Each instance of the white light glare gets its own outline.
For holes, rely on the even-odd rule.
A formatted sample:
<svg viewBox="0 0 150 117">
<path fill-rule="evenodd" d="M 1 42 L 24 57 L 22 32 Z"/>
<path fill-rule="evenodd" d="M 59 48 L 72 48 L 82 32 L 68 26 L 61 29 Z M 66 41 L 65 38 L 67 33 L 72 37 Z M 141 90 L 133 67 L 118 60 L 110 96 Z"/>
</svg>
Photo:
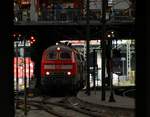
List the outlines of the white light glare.
<svg viewBox="0 0 150 117">
<path fill-rule="evenodd" d="M 111 37 L 110 33 L 109 35 L 108 33 L 108 37 Z"/>
<path fill-rule="evenodd" d="M 67 72 L 67 75 L 71 75 L 71 72 Z"/>
<path fill-rule="evenodd" d="M 46 75 L 50 75 L 50 72 L 46 72 Z"/>
<path fill-rule="evenodd" d="M 60 47 L 57 47 L 58 52 L 60 49 Z"/>
</svg>

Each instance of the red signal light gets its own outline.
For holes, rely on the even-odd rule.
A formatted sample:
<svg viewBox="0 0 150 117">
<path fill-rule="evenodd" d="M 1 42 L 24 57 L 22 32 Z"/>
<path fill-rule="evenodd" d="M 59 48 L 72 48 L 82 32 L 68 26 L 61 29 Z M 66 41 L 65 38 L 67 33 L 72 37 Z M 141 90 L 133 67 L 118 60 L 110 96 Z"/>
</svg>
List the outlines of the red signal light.
<svg viewBox="0 0 150 117">
<path fill-rule="evenodd" d="M 13 34 L 13 37 L 16 37 L 16 34 Z"/>
<path fill-rule="evenodd" d="M 33 39 L 33 42 L 35 42 L 35 39 Z"/>
<path fill-rule="evenodd" d="M 33 44 L 32 40 L 30 43 Z"/>
<path fill-rule="evenodd" d="M 31 36 L 30 38 L 30 42 L 31 44 L 35 43 L 36 40 L 34 36 Z"/>
<path fill-rule="evenodd" d="M 34 36 L 31 36 L 32 41 L 34 38 Z"/>
</svg>

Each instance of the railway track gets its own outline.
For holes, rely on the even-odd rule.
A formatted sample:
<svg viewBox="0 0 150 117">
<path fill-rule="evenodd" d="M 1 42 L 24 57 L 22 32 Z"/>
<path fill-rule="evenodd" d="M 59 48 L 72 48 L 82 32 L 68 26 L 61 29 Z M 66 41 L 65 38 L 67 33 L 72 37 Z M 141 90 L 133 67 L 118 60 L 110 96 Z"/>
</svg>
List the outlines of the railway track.
<svg viewBox="0 0 150 117">
<path fill-rule="evenodd" d="M 61 99 L 55 99 L 56 98 L 51 99 L 52 102 L 46 101 L 45 100 L 46 98 L 43 99 L 41 100 L 42 99 L 36 100 L 28 100 L 28 105 L 33 107 L 33 106 L 37 108 L 38 109 L 43 110 L 48 113 L 52 115 L 55 115 L 57 117 L 92 117 L 87 115 L 89 114 L 87 114 L 83 113 L 70 108 L 64 104 L 62 104 L 58 102 L 57 101 L 57 100 L 61 102 L 61 100 L 62 99 L 63 101 L 64 99 L 61 98 Z M 22 100 L 23 102 L 22 98 L 21 100 L 18 100 L 23 103 Z"/>
<path fill-rule="evenodd" d="M 49 113 L 58 117 L 93 117 L 134 117 L 134 111 L 133 109 L 115 108 L 104 106 L 97 105 L 89 103 L 86 102 L 81 100 L 76 97 L 62 97 L 56 98 L 47 96 L 45 97 L 40 97 L 32 99 L 29 99 L 28 102 L 29 105 L 38 107 L 38 109 L 44 110 L 44 111 Z M 22 100 L 21 98 L 20 101 Z"/>
</svg>

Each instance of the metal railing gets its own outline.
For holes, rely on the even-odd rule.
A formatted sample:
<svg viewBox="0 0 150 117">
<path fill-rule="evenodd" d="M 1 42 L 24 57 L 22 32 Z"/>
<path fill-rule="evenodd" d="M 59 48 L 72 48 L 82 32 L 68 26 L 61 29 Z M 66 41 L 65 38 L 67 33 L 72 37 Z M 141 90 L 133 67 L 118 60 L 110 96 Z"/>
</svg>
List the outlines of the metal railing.
<svg viewBox="0 0 150 117">
<path fill-rule="evenodd" d="M 73 9 L 63 9 L 62 11 L 58 11 L 54 10 L 55 11 L 49 11 L 45 13 L 39 12 L 37 16 L 37 21 L 31 21 L 30 18 L 30 14 L 28 10 L 25 10 L 17 16 L 14 16 L 14 22 L 15 24 L 20 23 L 26 23 L 24 22 L 30 23 L 34 22 L 38 23 L 43 22 L 44 24 L 44 22 L 52 24 L 50 23 L 72 23 L 85 22 L 86 24 L 86 13 L 84 13 L 79 9 L 75 9 L 71 8 Z M 119 23 L 117 22 L 122 23 L 127 22 L 127 23 L 129 22 L 130 23 L 135 21 L 135 17 L 132 16 L 118 15 L 115 13 L 114 12 L 112 16 L 112 13 L 108 12 L 107 13 L 106 19 L 108 22 Z M 94 22 L 101 23 L 101 13 L 100 9 L 99 11 L 90 10 L 89 15 L 89 17 L 90 23 Z"/>
</svg>

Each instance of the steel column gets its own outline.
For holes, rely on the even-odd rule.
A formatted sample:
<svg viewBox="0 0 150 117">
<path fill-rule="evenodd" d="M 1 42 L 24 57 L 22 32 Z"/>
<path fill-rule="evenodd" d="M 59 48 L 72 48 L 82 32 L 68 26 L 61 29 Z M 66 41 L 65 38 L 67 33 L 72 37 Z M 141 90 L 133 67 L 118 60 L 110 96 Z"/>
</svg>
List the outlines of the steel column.
<svg viewBox="0 0 150 117">
<path fill-rule="evenodd" d="M 113 81 L 112 68 L 112 41 L 109 37 L 108 41 L 107 50 L 108 48 L 107 52 L 108 51 L 107 55 L 108 53 L 107 58 L 107 69 L 108 77 L 110 81 L 110 93 L 109 102 L 115 102 L 113 90 Z"/>
<path fill-rule="evenodd" d="M 105 34 L 106 28 L 105 30 L 106 26 L 106 14 L 107 0 L 102 0 L 102 38 L 101 42 L 102 52 L 102 95 L 101 100 L 104 101 L 105 99 L 105 60 L 106 58 L 105 53 L 106 47 L 105 49 L 106 44 L 105 40 L 106 42 L 105 38 L 106 40 Z"/>
<path fill-rule="evenodd" d="M 87 95 L 90 95 L 90 75 L 89 71 L 90 73 L 89 66 L 89 42 L 90 38 L 89 40 L 90 36 L 89 38 L 90 34 L 90 30 L 89 19 L 89 0 L 87 0 L 86 7 L 86 11 L 87 9 L 86 14 L 86 43 L 87 47 L 86 45 L 87 60 L 87 90 L 86 88 L 87 93 L 86 91 Z"/>
<path fill-rule="evenodd" d="M 26 42 L 24 38 L 23 42 L 24 40 L 24 47 L 23 45 L 24 51 L 24 55 L 23 53 L 24 57 L 23 56 L 24 60 L 24 114 L 26 117 L 27 113 L 27 86 L 26 81 L 27 83 L 26 74 L 26 61 L 25 57 L 26 59 L 25 54 L 25 42 Z"/>
<path fill-rule="evenodd" d="M 18 79 L 18 42 L 16 42 L 16 108 L 18 108 L 18 99 L 17 101 L 18 97 L 19 86 Z"/>
</svg>

